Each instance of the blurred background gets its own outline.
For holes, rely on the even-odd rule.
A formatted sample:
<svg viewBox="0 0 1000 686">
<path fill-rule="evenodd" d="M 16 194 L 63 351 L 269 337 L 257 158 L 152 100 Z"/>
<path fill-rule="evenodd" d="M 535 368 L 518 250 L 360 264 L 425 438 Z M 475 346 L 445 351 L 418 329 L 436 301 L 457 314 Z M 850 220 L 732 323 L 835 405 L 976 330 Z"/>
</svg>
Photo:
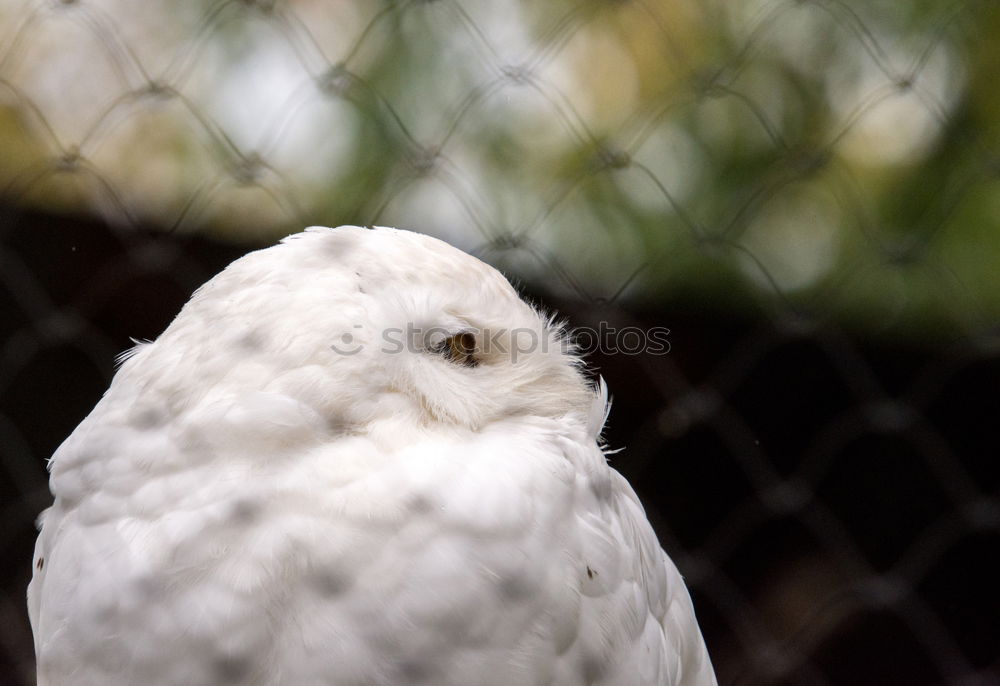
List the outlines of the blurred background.
<svg viewBox="0 0 1000 686">
<path fill-rule="evenodd" d="M 103 393 L 130 338 L 156 338 L 193 290 L 234 258 L 311 224 L 381 224 L 416 229 L 445 239 L 505 271 L 531 300 L 566 316 L 572 326 L 669 327 L 669 354 L 593 354 L 590 366 L 605 377 L 615 398 L 607 437 L 621 452 L 610 460 L 635 485 L 664 545 L 688 580 L 721 684 L 1000 684 L 1000 399 L 1000 4 L 993 0 L 407 0 L 0 0 L 0 684 L 34 684 L 33 652 L 24 604 L 37 513 L 50 503 L 44 462 Z"/>
</svg>

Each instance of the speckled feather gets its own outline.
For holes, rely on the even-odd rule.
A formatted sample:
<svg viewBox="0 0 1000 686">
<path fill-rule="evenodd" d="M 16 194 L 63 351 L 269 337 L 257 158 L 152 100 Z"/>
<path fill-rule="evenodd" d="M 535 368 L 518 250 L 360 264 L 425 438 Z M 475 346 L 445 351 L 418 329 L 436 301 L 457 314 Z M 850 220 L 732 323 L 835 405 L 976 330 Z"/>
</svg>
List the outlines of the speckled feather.
<svg viewBox="0 0 1000 686">
<path fill-rule="evenodd" d="M 160 338 L 131 350 L 103 399 L 53 456 L 50 467 L 55 504 L 43 514 L 28 599 L 41 684 L 113 686 L 120 684 L 457 685 L 708 685 L 716 682 L 682 578 L 660 548 L 633 490 L 607 463 L 597 441 L 606 415 L 606 390 L 589 388 L 557 327 L 526 305 L 498 272 L 440 241 L 401 230 L 317 227 L 238 260 L 199 290 Z M 385 333 L 409 325 L 446 332 L 491 331 L 493 341 L 477 340 L 476 366 L 460 364 L 419 345 L 396 351 Z M 516 331 L 531 332 L 540 344 L 514 357 Z"/>
</svg>

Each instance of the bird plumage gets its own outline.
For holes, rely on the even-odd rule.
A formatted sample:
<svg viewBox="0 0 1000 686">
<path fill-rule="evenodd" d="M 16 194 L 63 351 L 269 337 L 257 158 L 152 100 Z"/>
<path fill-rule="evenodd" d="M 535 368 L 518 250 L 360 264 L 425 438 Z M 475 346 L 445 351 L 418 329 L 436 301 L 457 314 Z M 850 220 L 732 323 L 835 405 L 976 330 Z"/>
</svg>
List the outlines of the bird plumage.
<svg viewBox="0 0 1000 686">
<path fill-rule="evenodd" d="M 240 259 L 197 291 L 163 335 L 128 354 L 107 393 L 50 460 L 54 505 L 43 514 L 28 599 L 41 684 L 512 684 L 707 685 L 716 681 L 682 579 L 660 546 L 631 487 L 607 463 L 598 442 L 608 403 L 603 384 L 592 390 L 557 327 L 523 302 L 500 273 L 440 241 L 401 230 L 316 227 Z M 438 340 L 474 333 L 474 358 L 442 354 Z"/>
</svg>

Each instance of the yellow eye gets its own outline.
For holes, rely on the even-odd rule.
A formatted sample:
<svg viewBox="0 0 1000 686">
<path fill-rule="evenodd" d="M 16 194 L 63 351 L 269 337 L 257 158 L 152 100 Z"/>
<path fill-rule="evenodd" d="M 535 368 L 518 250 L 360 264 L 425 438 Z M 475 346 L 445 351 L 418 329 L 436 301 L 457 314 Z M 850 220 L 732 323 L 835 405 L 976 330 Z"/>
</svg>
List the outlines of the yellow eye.
<svg viewBox="0 0 1000 686">
<path fill-rule="evenodd" d="M 475 356 L 476 343 L 476 339 L 474 334 L 470 332 L 460 332 L 445 339 L 436 347 L 435 351 L 443 355 L 446 359 L 465 366 L 474 367 L 478 365 L 478 361 Z"/>
</svg>

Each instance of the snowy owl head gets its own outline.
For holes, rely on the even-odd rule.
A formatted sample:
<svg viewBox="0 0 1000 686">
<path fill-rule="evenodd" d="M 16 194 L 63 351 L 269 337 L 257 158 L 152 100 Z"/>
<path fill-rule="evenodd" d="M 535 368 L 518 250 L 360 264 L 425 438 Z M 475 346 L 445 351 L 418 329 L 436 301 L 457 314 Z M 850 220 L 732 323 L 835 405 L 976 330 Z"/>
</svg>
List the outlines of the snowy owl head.
<svg viewBox="0 0 1000 686">
<path fill-rule="evenodd" d="M 144 345 L 127 359 L 119 376 L 135 380 L 169 412 L 239 413 L 242 406 L 264 403 L 283 404 L 292 424 L 305 413 L 314 421 L 356 433 L 399 422 L 420 426 L 453 426 L 475 430 L 495 420 L 518 416 L 558 417 L 578 413 L 585 422 L 593 412 L 595 397 L 556 326 L 523 301 L 501 273 L 456 248 L 428 236 L 387 228 L 366 229 L 347 226 L 333 229 L 316 226 L 238 260 L 199 290 L 157 342 Z M 284 416 L 275 408 L 268 416 Z"/>
</svg>

